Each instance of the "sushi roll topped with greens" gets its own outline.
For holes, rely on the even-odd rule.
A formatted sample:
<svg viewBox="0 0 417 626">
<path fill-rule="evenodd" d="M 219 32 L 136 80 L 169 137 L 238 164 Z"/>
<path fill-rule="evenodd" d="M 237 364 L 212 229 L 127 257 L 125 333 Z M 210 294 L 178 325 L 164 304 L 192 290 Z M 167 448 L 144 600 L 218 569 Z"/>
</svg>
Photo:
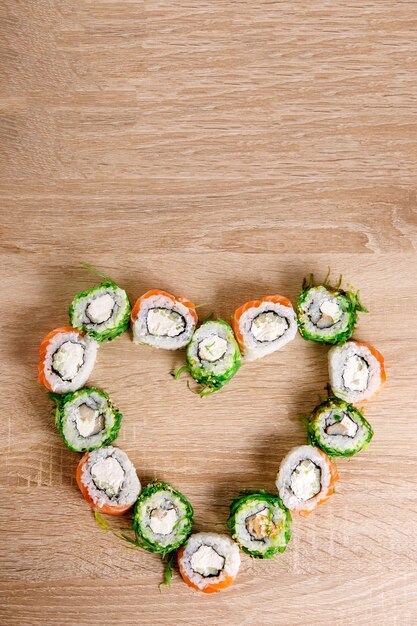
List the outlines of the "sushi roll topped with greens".
<svg viewBox="0 0 417 626">
<path fill-rule="evenodd" d="M 360 411 L 350 404 L 336 397 L 330 397 L 314 409 L 307 423 L 308 441 L 311 445 L 317 446 L 323 450 L 330 456 L 341 456 L 350 457 L 368 446 L 373 436 L 372 428 Z"/>
<path fill-rule="evenodd" d="M 246 553 L 254 557 L 268 559 L 285 550 L 291 536 L 290 529 L 291 516 L 279 497 L 260 491 L 243 495 L 233 500 L 230 507 L 230 516 L 228 520 L 228 526 L 234 539 Z"/>
<path fill-rule="evenodd" d="M 235 339 L 232 328 L 225 322 L 221 320 L 211 320 L 205 322 L 195 331 L 187 348 L 187 365 L 179 369 L 176 375 L 186 369 L 196 381 L 202 385 L 203 389 L 199 395 L 206 395 L 220 389 L 235 375 L 241 364 L 241 357 L 239 347 Z"/>
<path fill-rule="evenodd" d="M 133 520 L 133 527 L 136 533 L 149 551 L 165 555 L 181 546 L 187 539 L 191 532 L 193 520 L 193 509 L 187 498 L 168 484 L 160 481 L 154 481 L 144 488 L 134 507 Z"/>
<path fill-rule="evenodd" d="M 107 393 L 95 388 L 84 388 L 74 392 L 62 395 L 50 393 L 50 397 L 56 402 L 55 421 L 67 447 L 75 452 L 84 452 L 93 450 L 109 444 L 116 439 L 121 425 L 122 415 L 111 402 Z"/>
<path fill-rule="evenodd" d="M 69 315 L 72 326 L 85 332 L 99 342 L 113 339 L 122 333 L 128 328 L 131 308 L 127 293 L 109 279 L 97 286 L 80 293 L 75 296 L 69 308 Z"/>
<path fill-rule="evenodd" d="M 300 333 L 304 339 L 329 344 L 336 344 L 344 342 L 352 336 L 357 319 L 357 311 L 367 312 L 359 300 L 358 292 L 340 290 L 340 284 L 334 287 L 326 283 L 319 285 L 315 285 L 313 276 L 311 274 L 308 280 L 304 280 L 302 290 L 299 296 L 297 305 L 298 325 Z"/>
</svg>

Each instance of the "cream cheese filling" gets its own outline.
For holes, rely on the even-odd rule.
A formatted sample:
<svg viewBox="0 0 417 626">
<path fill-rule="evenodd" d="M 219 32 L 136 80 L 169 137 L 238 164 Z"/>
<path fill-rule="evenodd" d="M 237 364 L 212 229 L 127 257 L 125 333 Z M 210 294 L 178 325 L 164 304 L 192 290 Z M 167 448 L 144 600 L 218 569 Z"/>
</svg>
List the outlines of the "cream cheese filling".
<svg viewBox="0 0 417 626">
<path fill-rule="evenodd" d="M 206 545 L 201 545 L 191 557 L 190 561 L 192 569 L 203 577 L 216 576 L 223 568 L 226 560 L 214 550 L 213 547 Z"/>
<path fill-rule="evenodd" d="M 52 356 L 52 365 L 54 370 L 57 371 L 63 380 L 72 380 L 76 375 L 84 360 L 84 345 L 70 341 L 64 341 Z"/>
</svg>

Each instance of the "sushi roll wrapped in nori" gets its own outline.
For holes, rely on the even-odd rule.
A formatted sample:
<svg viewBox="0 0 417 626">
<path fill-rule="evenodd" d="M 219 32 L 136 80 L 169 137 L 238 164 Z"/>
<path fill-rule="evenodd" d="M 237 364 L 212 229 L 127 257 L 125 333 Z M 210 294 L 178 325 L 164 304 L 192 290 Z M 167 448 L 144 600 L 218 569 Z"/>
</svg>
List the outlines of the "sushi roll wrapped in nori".
<svg viewBox="0 0 417 626">
<path fill-rule="evenodd" d="M 64 326 L 51 331 L 43 340 L 40 347 L 40 360 L 38 364 L 38 382 L 44 384 L 49 391 L 57 393 L 64 393 L 77 390 L 86 383 L 94 367 L 98 345 L 91 337 L 70 326 Z"/>
<path fill-rule="evenodd" d="M 285 550 L 291 536 L 290 527 L 291 515 L 278 496 L 261 491 L 243 495 L 233 500 L 230 507 L 230 516 L 227 523 L 233 538 L 240 546 L 244 552 L 254 557 L 268 559 Z"/>
<path fill-rule="evenodd" d="M 77 468 L 76 475 L 76 480 L 82 494 L 93 510 L 112 515 L 121 515 L 132 507 L 139 495 L 141 489 L 141 485 L 133 465 L 125 452 L 112 446 L 108 446 L 86 453 L 82 458 Z"/>
<path fill-rule="evenodd" d="M 276 482 L 277 487 L 281 500 L 289 510 L 305 516 L 313 511 L 317 505 L 327 500 L 334 493 L 334 485 L 339 476 L 336 467 L 331 459 L 319 448 L 309 445 L 304 445 L 292 448 L 281 462 Z"/>
<path fill-rule="evenodd" d="M 201 532 L 191 535 L 186 544 L 178 550 L 178 563 L 181 576 L 188 586 L 206 593 L 213 593 L 229 587 L 233 582 L 238 572 L 240 565 L 240 555 L 238 546 L 227 536 L 222 534 Z"/>
<path fill-rule="evenodd" d="M 131 308 L 127 293 L 109 279 L 92 289 L 83 291 L 75 296 L 69 308 L 69 315 L 72 326 L 85 332 L 99 342 L 111 340 L 118 336 L 128 328 Z"/>
<path fill-rule="evenodd" d="M 222 320 L 211 320 L 205 322 L 196 330 L 189 343 L 186 352 L 187 364 L 172 374 L 177 378 L 184 370 L 188 371 L 195 380 L 203 386 L 200 395 L 204 396 L 221 389 L 237 372 L 241 363 L 241 357 L 239 347 L 235 339 L 232 328 Z"/>
<path fill-rule="evenodd" d="M 327 283 L 320 285 L 315 285 L 311 274 L 309 280 L 304 280 L 301 292 L 298 299 L 297 306 L 298 325 L 300 333 L 304 339 L 329 344 L 336 344 L 344 342 L 352 336 L 357 320 L 357 311 L 367 312 L 359 300 L 358 292 L 341 290 L 339 286 L 333 287 Z"/>
<path fill-rule="evenodd" d="M 279 295 L 275 295 L 248 302 L 237 309 L 234 314 L 232 324 L 236 339 L 244 356 L 245 360 L 250 361 L 263 357 L 278 350 L 295 338 L 297 331 L 297 322 L 295 312 L 289 299 Z"/>
<path fill-rule="evenodd" d="M 198 318 L 194 304 L 183 296 L 177 297 L 164 291 L 154 289 L 147 292 L 137 300 L 132 310 L 131 319 L 134 343 L 147 345 L 170 350 L 174 350 L 185 347 L 189 342 L 197 324 Z"/>
<path fill-rule="evenodd" d="M 330 397 L 314 409 L 307 423 L 308 443 L 320 448 L 330 456 L 339 456 L 350 457 L 368 446 L 373 436 L 373 431 L 371 426 L 364 417 L 361 412 L 352 405 L 336 397 Z"/>
<path fill-rule="evenodd" d="M 107 393 L 96 388 L 84 388 L 77 391 L 68 393 L 64 395 L 49 394 L 56 404 L 55 419 L 56 424 L 68 448 L 76 452 L 86 452 L 108 445 L 116 439 L 120 430 L 122 415 L 111 402 Z"/>
<path fill-rule="evenodd" d="M 356 403 L 366 401 L 378 391 L 386 379 L 384 359 L 381 353 L 368 343 L 350 340 L 342 345 L 331 348 L 328 355 L 330 384 L 334 395 L 350 403 Z"/>
<path fill-rule="evenodd" d="M 159 481 L 154 481 L 146 486 L 141 493 L 135 505 L 133 515 L 133 528 L 149 551 L 165 555 L 179 548 L 187 539 L 191 533 L 193 520 L 193 509 L 189 501 L 169 484 Z"/>
</svg>

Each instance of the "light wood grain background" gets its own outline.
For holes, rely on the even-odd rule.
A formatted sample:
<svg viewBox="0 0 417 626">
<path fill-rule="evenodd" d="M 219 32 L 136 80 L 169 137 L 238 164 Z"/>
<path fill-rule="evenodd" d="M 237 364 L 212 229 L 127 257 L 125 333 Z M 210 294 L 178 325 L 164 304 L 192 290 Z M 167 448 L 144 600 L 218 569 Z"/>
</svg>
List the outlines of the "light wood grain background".
<svg viewBox="0 0 417 626">
<path fill-rule="evenodd" d="M 100 624 L 277 625 L 363 625 L 412 626 L 417 620 L 416 446 L 417 306 L 416 284 L 417 48 L 417 6 L 415 1 L 361 0 L 282 1 L 184 0 L 2 0 L 0 12 L 1 60 L 0 68 L 1 318 L 2 397 L 1 478 L 1 624 L 20 625 L 95 626 Z M 292 544 L 275 562 L 257 562 L 245 557 L 236 584 L 229 591 L 211 598 L 190 591 L 176 573 L 171 590 L 157 591 L 163 568 L 155 555 L 127 550 L 115 539 L 99 530 L 75 485 L 74 472 L 79 457 L 65 448 L 53 425 L 50 401 L 34 381 L 39 341 L 50 329 L 67 322 L 67 306 L 75 293 L 94 284 L 95 277 L 79 266 L 80 259 L 98 266 L 126 288 L 132 300 L 153 286 L 184 294 L 227 319 L 246 299 L 279 292 L 295 300 L 304 274 L 313 271 L 323 278 L 329 265 L 360 289 L 371 314 L 361 316 L 356 336 L 374 343 L 386 356 L 389 383 L 366 410 L 376 434 L 369 451 L 338 463 L 341 479 L 335 497 L 307 520 L 294 519 Z M 327 380 L 326 348 L 297 339 L 280 353 L 245 367 L 220 394 L 201 400 L 167 375 L 181 360 L 181 355 L 134 347 L 128 334 L 101 349 L 91 382 L 107 389 L 126 417 L 118 443 L 135 462 L 142 482 L 157 477 L 172 482 L 190 498 L 196 510 L 196 530 L 224 531 L 229 499 L 245 487 L 273 489 L 276 471 L 286 449 L 306 440 L 299 415 L 312 409 Z"/>
</svg>

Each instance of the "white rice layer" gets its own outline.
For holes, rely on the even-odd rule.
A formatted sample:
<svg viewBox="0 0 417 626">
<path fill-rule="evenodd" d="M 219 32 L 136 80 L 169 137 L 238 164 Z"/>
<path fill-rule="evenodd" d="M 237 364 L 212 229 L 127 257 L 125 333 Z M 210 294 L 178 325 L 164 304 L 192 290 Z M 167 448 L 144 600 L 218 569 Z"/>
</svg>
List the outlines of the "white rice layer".
<svg viewBox="0 0 417 626">
<path fill-rule="evenodd" d="M 157 542 L 160 546 L 164 547 L 173 544 L 184 525 L 186 513 L 185 505 L 177 496 L 169 491 L 162 490 L 152 494 L 146 500 L 141 502 L 140 507 L 136 514 L 139 523 L 144 537 L 153 542 Z"/>
<path fill-rule="evenodd" d="M 174 302 L 171 298 L 161 294 L 151 296 L 142 301 L 138 314 L 132 325 L 133 335 L 133 341 L 137 344 L 144 344 L 159 348 L 170 350 L 175 350 L 186 346 L 189 342 L 194 331 L 196 324 L 195 320 L 190 311 L 185 305 L 178 301 Z M 165 309 L 167 313 L 164 320 L 163 312 L 157 310 Z M 170 317 L 168 312 L 171 312 L 178 314 Z M 151 311 L 155 309 L 158 311 Z"/>
<path fill-rule="evenodd" d="M 98 347 L 98 343 L 87 335 L 83 335 L 75 330 L 70 332 L 65 332 L 57 334 L 51 339 L 47 347 L 43 365 L 46 378 L 54 392 L 62 393 L 76 390 L 83 386 L 87 381 L 93 369 L 95 362 Z M 54 371 L 54 363 L 64 377 L 59 376 L 58 370 Z"/>
<path fill-rule="evenodd" d="M 88 447 L 94 447 L 99 446 L 104 434 L 110 430 L 114 424 L 114 413 L 107 399 L 103 396 L 95 392 L 80 395 L 73 400 L 65 404 L 62 422 L 62 427 L 63 433 L 67 441 L 77 448 Z M 87 425 L 80 415 L 80 408 L 85 405 L 95 412 L 95 422 L 102 421 L 102 429 L 94 434 L 88 434 L 88 426 L 93 429 L 94 423 Z M 85 432 L 84 436 L 80 431 Z"/>
<path fill-rule="evenodd" d="M 300 311 L 305 329 L 310 333 L 324 338 L 335 335 L 347 328 L 349 321 L 349 315 L 342 309 L 340 298 L 336 296 L 325 287 L 321 285 L 310 289 L 306 298 L 300 307 Z"/>
<path fill-rule="evenodd" d="M 235 515 L 235 534 L 240 544 L 252 551 L 264 552 L 271 547 L 286 546 L 285 537 L 286 514 L 278 505 L 274 506 L 270 503 L 260 499 L 259 501 L 251 500 L 239 508 Z M 254 526 L 255 530 L 251 529 L 250 525 L 252 518 L 255 522 Z"/>
<path fill-rule="evenodd" d="M 323 491 L 326 491 L 330 484 L 331 476 L 329 467 L 325 459 L 316 447 L 309 445 L 305 445 L 292 448 L 283 459 L 277 476 L 276 485 L 280 496 L 285 506 L 291 510 L 313 510 Z M 304 461 L 310 461 L 315 467 L 319 469 L 319 491 L 312 498 L 303 498 L 299 496 L 305 486 L 306 491 L 311 487 L 310 477 L 307 475 L 303 478 L 303 466 L 300 464 Z M 297 489 L 295 489 L 295 476 L 297 481 Z"/>
<path fill-rule="evenodd" d="M 126 292 L 118 287 L 103 287 L 82 298 L 76 300 L 73 311 L 72 322 L 77 327 L 83 327 L 89 330 L 94 330 L 101 332 L 117 327 L 126 314 L 129 304 Z"/>
<path fill-rule="evenodd" d="M 235 343 L 230 340 L 234 337 L 231 328 L 215 321 L 208 321 L 197 329 L 187 350 L 187 359 L 192 363 L 198 363 L 208 373 L 221 376 L 225 370 L 229 369 L 233 361 L 236 349 Z M 211 359 L 204 358 L 208 356 Z"/>
<path fill-rule="evenodd" d="M 189 538 L 184 551 L 181 557 L 181 566 L 188 577 L 198 588 L 202 590 L 207 586 L 221 582 L 227 577 L 235 577 L 238 572 L 240 565 L 240 555 L 238 546 L 227 535 L 201 532 L 193 534 Z M 216 576 L 210 575 L 206 577 L 200 574 L 193 569 L 193 565 L 195 567 L 204 568 L 208 571 L 211 566 L 213 569 L 222 567 L 220 574 Z M 214 552 L 210 550 L 201 551 L 197 560 L 194 555 L 198 552 L 201 547 L 213 548 Z"/>
<path fill-rule="evenodd" d="M 381 366 L 379 361 L 371 352 L 368 347 L 359 344 L 353 340 L 340 345 L 334 346 L 329 350 L 328 357 L 330 383 L 334 394 L 338 397 L 350 403 L 357 403 L 368 399 L 381 387 Z"/>
<path fill-rule="evenodd" d="M 359 444 L 365 441 L 368 436 L 368 430 L 356 414 L 340 408 L 328 409 L 321 414 L 316 421 L 316 426 L 320 431 L 321 441 L 321 445 L 326 445 L 327 447 L 336 449 L 341 452 L 357 448 Z M 332 429 L 336 432 L 339 431 L 344 434 L 332 434 Z M 342 417 L 342 421 L 335 421 L 338 416 Z"/>
</svg>

